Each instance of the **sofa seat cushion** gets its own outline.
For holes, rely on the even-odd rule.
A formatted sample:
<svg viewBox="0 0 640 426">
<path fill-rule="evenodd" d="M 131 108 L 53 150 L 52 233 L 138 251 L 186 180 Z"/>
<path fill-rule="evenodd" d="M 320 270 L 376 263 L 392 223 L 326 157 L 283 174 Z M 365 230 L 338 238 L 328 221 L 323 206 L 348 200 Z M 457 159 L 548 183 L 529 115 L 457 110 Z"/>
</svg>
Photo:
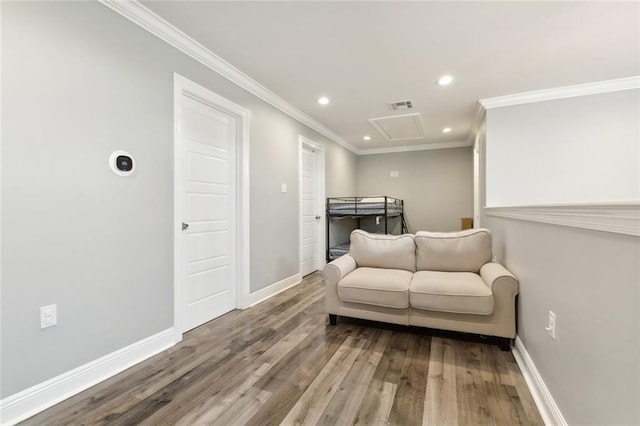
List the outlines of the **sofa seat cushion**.
<svg viewBox="0 0 640 426">
<path fill-rule="evenodd" d="M 409 286 L 413 274 L 405 270 L 361 267 L 346 275 L 338 284 L 337 289 L 339 298 L 345 302 L 353 302 L 393 308 L 408 308 L 409 304 Z"/>
<path fill-rule="evenodd" d="M 467 272 L 418 271 L 413 275 L 410 285 L 409 301 L 412 308 L 443 312 L 488 315 L 493 314 L 494 304 L 494 299 L 490 288 L 478 274 Z"/>
</svg>

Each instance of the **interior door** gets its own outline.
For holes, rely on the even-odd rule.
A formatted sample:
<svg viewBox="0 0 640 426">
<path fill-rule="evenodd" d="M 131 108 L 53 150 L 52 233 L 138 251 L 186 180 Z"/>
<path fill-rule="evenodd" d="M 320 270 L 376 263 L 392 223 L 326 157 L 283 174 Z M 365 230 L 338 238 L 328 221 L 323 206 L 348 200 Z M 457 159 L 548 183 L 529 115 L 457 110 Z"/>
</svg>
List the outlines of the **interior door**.
<svg viewBox="0 0 640 426">
<path fill-rule="evenodd" d="M 180 327 L 183 332 L 198 326 L 235 308 L 237 279 L 235 247 L 236 235 L 236 181 L 236 142 L 238 134 L 238 119 L 210 105 L 183 94 L 180 101 L 177 137 L 180 149 L 176 154 L 181 157 L 180 195 L 183 215 L 182 222 L 181 243 L 182 251 L 177 284 L 180 288 L 183 309 Z"/>
<path fill-rule="evenodd" d="M 317 173 L 318 163 L 316 150 L 304 144 L 302 146 L 300 170 L 300 218 L 301 222 L 300 227 L 301 237 L 301 273 L 303 277 L 317 270 L 318 258 L 321 254 L 317 249 L 317 240 L 320 236 L 318 234 L 318 222 L 321 217 L 317 203 Z"/>
</svg>

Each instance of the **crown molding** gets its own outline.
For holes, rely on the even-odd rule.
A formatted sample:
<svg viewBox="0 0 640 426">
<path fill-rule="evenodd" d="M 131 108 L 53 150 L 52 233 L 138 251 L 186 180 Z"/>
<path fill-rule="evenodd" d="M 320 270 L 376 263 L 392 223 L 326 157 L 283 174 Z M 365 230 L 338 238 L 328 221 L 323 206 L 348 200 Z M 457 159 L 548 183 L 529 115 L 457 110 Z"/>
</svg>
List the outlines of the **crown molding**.
<svg viewBox="0 0 640 426">
<path fill-rule="evenodd" d="M 571 227 L 628 235 L 640 237 L 640 202 L 634 201 L 633 202 L 581 204 L 545 205 L 533 206 L 493 207 L 485 207 L 484 210 L 487 216 L 499 217 Z"/>
<path fill-rule="evenodd" d="M 361 149 L 356 152 L 359 155 L 366 155 L 381 154 L 405 152 L 452 148 L 467 147 L 472 146 L 471 141 L 456 141 L 454 142 L 446 142 L 425 144 L 404 146 L 384 148 Z"/>
<path fill-rule="evenodd" d="M 636 89 L 640 89 L 640 76 L 631 76 L 631 77 L 588 83 L 520 93 L 509 95 L 478 100 L 484 109 L 490 109 L 545 101 L 597 94 Z"/>
<path fill-rule="evenodd" d="M 476 138 L 486 114 L 486 110 L 480 102 L 478 101 L 476 105 L 476 109 L 474 118 L 468 140 L 468 143 L 473 146 L 475 146 Z"/>
<path fill-rule="evenodd" d="M 355 146 L 343 139 L 338 135 L 289 103 L 220 57 L 150 10 L 136 0 L 125 1 L 115 0 L 97 0 L 102 4 L 177 49 L 199 62 L 218 74 L 244 89 L 341 146 L 356 154 L 359 150 Z"/>
</svg>

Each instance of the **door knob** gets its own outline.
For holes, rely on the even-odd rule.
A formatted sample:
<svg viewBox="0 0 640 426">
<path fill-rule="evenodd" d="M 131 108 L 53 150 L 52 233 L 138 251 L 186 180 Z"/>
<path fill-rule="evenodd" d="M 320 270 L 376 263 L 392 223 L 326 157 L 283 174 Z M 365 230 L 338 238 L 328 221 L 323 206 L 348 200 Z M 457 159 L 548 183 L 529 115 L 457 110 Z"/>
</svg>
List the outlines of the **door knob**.
<svg viewBox="0 0 640 426">
<path fill-rule="evenodd" d="M 183 231 L 187 229 L 188 229 L 189 225 L 189 224 L 182 222 L 182 231 Z"/>
<path fill-rule="evenodd" d="M 320 215 L 316 215 L 315 218 L 317 220 L 321 219 L 321 216 Z"/>
</svg>

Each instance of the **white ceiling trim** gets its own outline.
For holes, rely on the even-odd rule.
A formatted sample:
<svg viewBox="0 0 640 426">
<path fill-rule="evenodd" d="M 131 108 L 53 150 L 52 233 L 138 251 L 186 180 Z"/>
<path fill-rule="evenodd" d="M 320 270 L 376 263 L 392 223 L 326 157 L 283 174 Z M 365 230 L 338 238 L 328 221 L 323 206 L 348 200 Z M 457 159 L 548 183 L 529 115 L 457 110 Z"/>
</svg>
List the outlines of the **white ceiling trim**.
<svg viewBox="0 0 640 426">
<path fill-rule="evenodd" d="M 128 1 L 110 0 L 97 0 L 101 3 L 177 49 L 191 57 L 227 79 L 326 137 L 354 153 L 358 154 L 358 149 L 335 133 L 295 107 L 199 43 L 174 26 L 169 23 L 135 0 Z"/>
<path fill-rule="evenodd" d="M 472 146 L 472 142 L 468 141 L 458 141 L 454 142 L 448 142 L 425 144 L 417 145 L 386 148 L 379 148 L 363 149 L 359 150 L 358 155 L 367 155 L 380 154 L 404 152 L 419 151 L 425 150 L 442 149 L 465 147 L 469 147 Z"/>
<path fill-rule="evenodd" d="M 469 145 L 461 142 L 429 144 L 377 149 L 360 149 L 342 138 L 334 132 L 277 95 L 220 57 L 150 10 L 136 0 L 123 1 L 119 0 L 98 0 L 99 2 L 195 60 L 261 99 L 341 146 L 358 155 L 452 148 Z"/>
<path fill-rule="evenodd" d="M 527 92 L 497 97 L 482 99 L 478 102 L 486 109 L 489 109 L 545 101 L 598 94 L 625 90 L 640 89 L 640 76 L 631 76 L 631 77 L 581 84 Z"/>
</svg>

